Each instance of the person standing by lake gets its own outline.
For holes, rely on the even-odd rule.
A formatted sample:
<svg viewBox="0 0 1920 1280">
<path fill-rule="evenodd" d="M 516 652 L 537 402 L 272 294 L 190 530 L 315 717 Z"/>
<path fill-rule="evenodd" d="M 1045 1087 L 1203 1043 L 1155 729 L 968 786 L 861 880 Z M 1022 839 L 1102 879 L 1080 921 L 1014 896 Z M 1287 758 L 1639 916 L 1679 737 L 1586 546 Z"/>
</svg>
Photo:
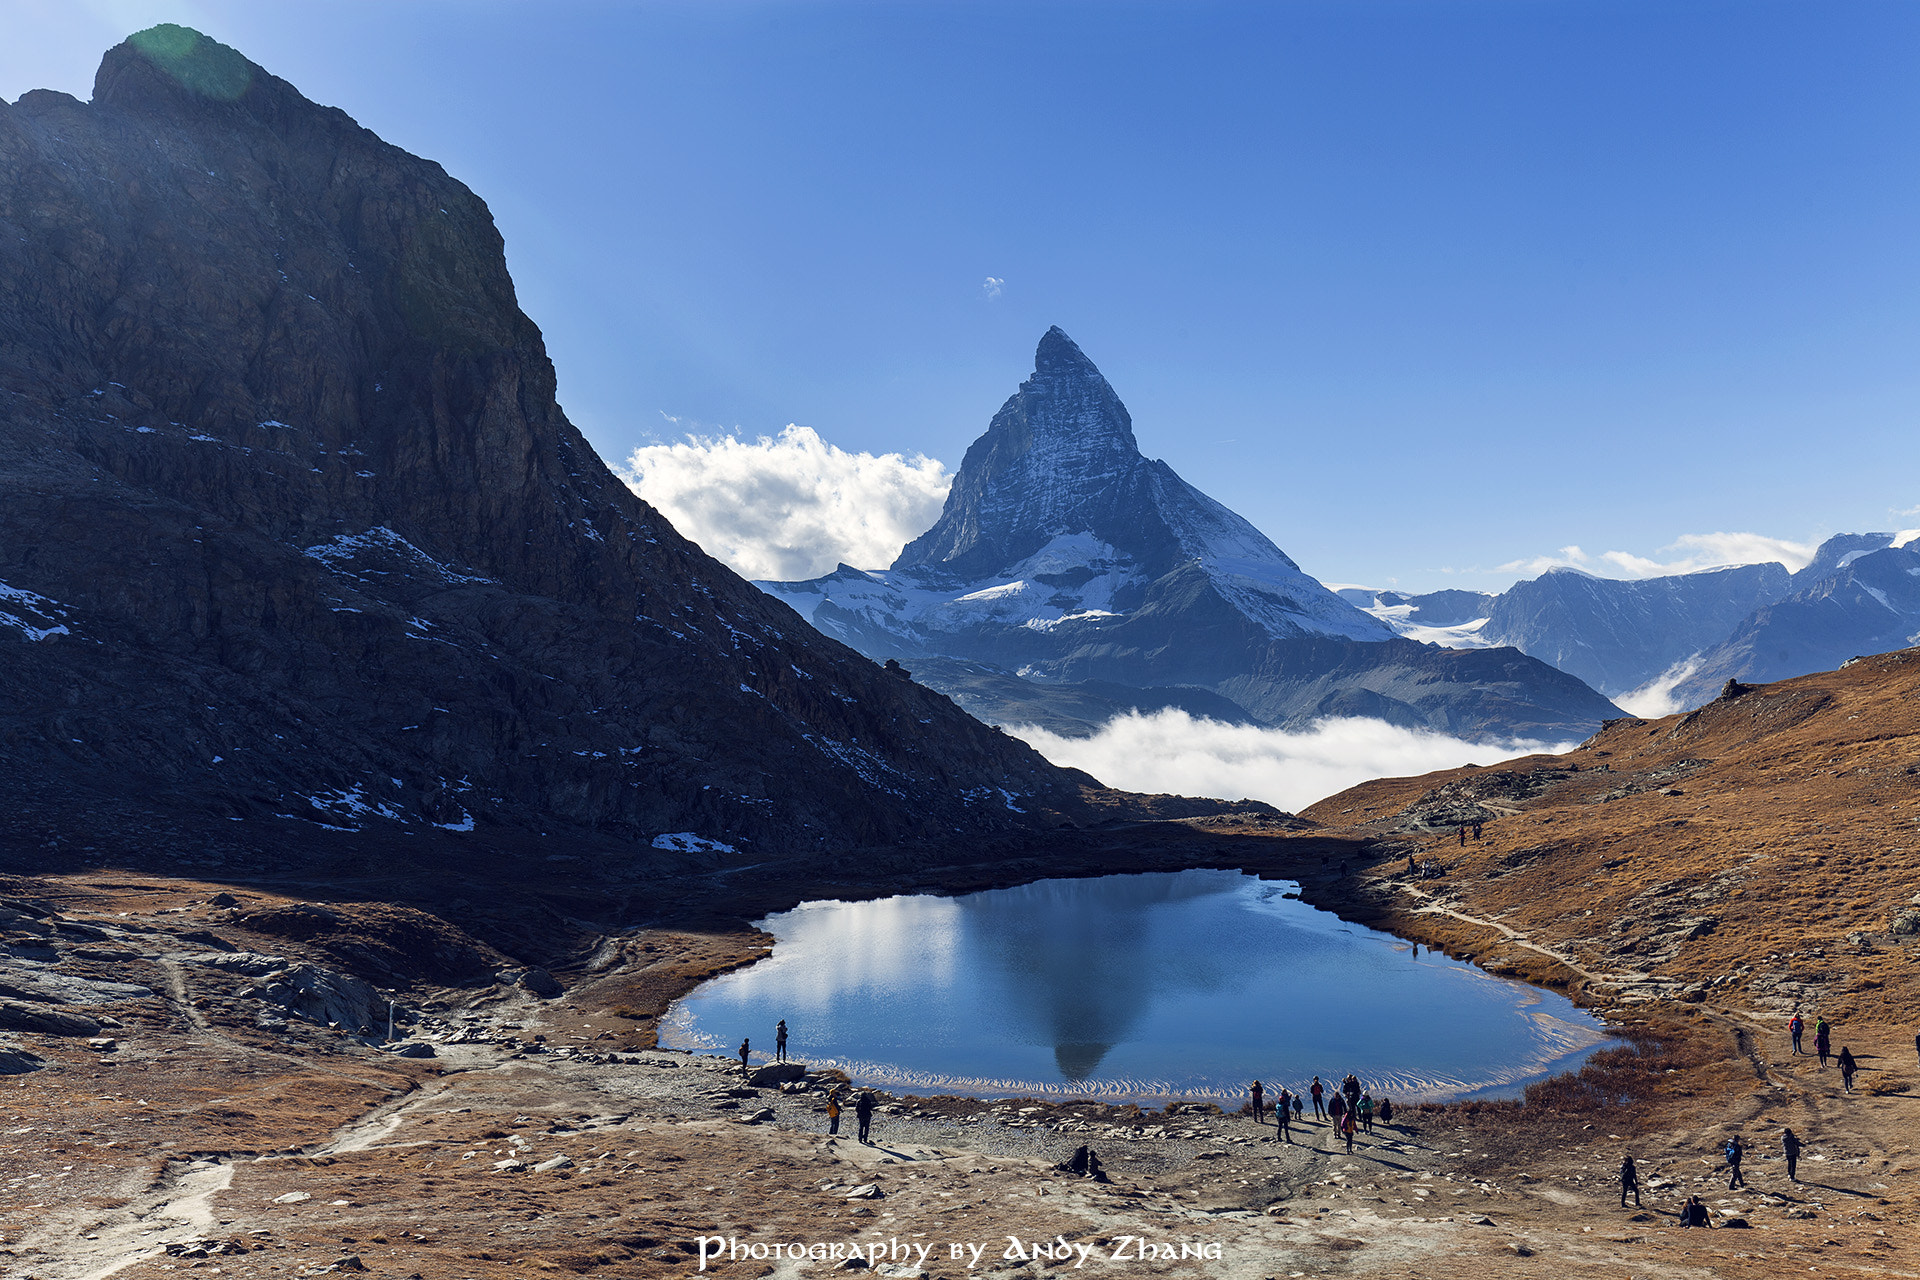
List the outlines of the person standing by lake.
<svg viewBox="0 0 1920 1280">
<path fill-rule="evenodd" d="M 875 1099 L 871 1090 L 863 1090 L 855 1104 L 856 1117 L 858 1122 L 857 1142 L 871 1146 L 870 1131 L 872 1118 L 875 1108 Z"/>
<path fill-rule="evenodd" d="M 1784 1130 L 1782 1137 L 1782 1149 L 1790 1181 L 1797 1181 L 1796 1166 L 1803 1144 L 1790 1127 Z"/>
<path fill-rule="evenodd" d="M 1323 1100 L 1324 1088 L 1317 1074 L 1312 1080 L 1309 1091 L 1311 1096 L 1315 1117 L 1320 1118 L 1324 1116 Z"/>
<path fill-rule="evenodd" d="M 1263 1123 L 1263 1110 L 1264 1088 L 1261 1081 L 1255 1079 L 1249 1089 L 1253 1121 L 1257 1124 Z"/>
<path fill-rule="evenodd" d="M 743 1076 L 748 1073 L 750 1043 L 748 1038 L 744 1037 L 738 1050 Z"/>
<path fill-rule="evenodd" d="M 841 1111 L 841 1088 L 840 1084 L 835 1084 L 829 1091 L 826 1102 L 826 1106 L 829 1123 L 828 1134 L 837 1136 L 839 1129 L 839 1122 Z"/>
<path fill-rule="evenodd" d="M 1352 1154 L 1356 1128 L 1357 1128 L 1352 1108 L 1343 1109 L 1339 1124 L 1339 1130 L 1344 1139 L 1346 1152 Z"/>
<path fill-rule="evenodd" d="M 1383 1124 L 1391 1124 L 1393 1115 L 1393 1108 L 1390 1098 L 1384 1097 L 1379 1101 L 1378 1112 L 1379 1121 Z"/>
<path fill-rule="evenodd" d="M 1359 1121 L 1366 1132 L 1371 1133 L 1373 1128 L 1374 1115 L 1375 1109 L 1373 1100 L 1369 1093 L 1363 1093 L 1358 1104 Z"/>
<path fill-rule="evenodd" d="M 1275 1143 L 1283 1141 L 1291 1144 L 1290 1131 L 1291 1109 L 1295 1100 L 1287 1089 L 1283 1087 L 1276 1101 L 1275 1113 L 1276 1129 Z"/>
<path fill-rule="evenodd" d="M 788 1037 L 787 1026 L 783 1018 L 776 1025 L 776 1062 L 785 1062 Z"/>
</svg>

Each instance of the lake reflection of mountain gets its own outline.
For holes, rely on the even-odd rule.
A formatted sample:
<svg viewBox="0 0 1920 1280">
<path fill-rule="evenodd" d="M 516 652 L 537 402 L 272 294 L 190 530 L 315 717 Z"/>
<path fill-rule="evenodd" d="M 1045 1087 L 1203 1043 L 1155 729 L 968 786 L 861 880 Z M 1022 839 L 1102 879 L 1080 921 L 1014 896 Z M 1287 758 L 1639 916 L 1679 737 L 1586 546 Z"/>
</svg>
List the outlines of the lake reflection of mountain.
<svg viewBox="0 0 1920 1280">
<path fill-rule="evenodd" d="M 1192 871 L 1043 882 L 952 899 L 904 897 L 862 903 L 812 902 L 763 922 L 779 941 L 769 959 L 704 985 L 675 1009 L 668 1038 L 711 1048 L 731 1047 L 743 1033 L 765 1039 L 781 1017 L 793 1028 L 793 1052 L 816 1063 L 836 1063 L 875 1083 L 998 1094 L 1060 1090 L 1116 1094 L 1235 1091 L 1256 1076 L 1287 1083 L 1354 1070 L 1400 1096 L 1461 1091 L 1535 1074 L 1546 1064 L 1599 1040 L 1594 1023 L 1562 998 L 1496 979 L 1288 899 L 1287 886 L 1227 872 Z"/>
</svg>

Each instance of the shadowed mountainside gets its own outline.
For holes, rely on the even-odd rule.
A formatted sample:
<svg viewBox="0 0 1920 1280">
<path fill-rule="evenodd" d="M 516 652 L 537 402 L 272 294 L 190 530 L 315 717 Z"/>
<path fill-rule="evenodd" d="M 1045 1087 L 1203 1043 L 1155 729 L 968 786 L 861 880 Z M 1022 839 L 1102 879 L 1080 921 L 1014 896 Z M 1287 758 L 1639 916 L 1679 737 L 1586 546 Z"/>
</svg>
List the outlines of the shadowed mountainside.
<svg viewBox="0 0 1920 1280">
<path fill-rule="evenodd" d="M 0 562 L 0 765 L 15 803 L 15 835 L 42 827 L 57 844 L 66 815 L 83 815 L 95 837 L 138 836 L 161 814 L 193 824 L 304 822 L 433 844 L 515 833 L 653 845 L 661 860 L 879 843 L 1040 830 L 1078 815 L 1089 783 L 810 627 L 700 551 L 611 474 L 560 410 L 540 332 L 520 310 L 487 205 L 437 165 L 402 152 L 225 47 L 180 27 L 157 26 L 106 53 L 91 103 L 39 90 L 0 110 Z"/>
</svg>

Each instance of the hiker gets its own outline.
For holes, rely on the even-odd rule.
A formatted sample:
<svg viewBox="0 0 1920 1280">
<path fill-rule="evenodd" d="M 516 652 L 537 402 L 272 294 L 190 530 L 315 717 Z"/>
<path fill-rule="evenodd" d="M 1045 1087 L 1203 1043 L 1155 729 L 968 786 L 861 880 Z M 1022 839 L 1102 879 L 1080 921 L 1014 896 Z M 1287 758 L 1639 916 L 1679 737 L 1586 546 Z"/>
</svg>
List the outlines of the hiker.
<svg viewBox="0 0 1920 1280">
<path fill-rule="evenodd" d="M 743 1040 L 739 1048 L 738 1052 L 743 1072 L 743 1075 L 747 1072 L 749 1064 L 749 1040 L 743 1037 Z"/>
<path fill-rule="evenodd" d="M 1686 1228 L 1698 1227 L 1711 1228 L 1708 1212 L 1697 1195 L 1689 1196 L 1679 1215 L 1678 1227 Z"/>
<path fill-rule="evenodd" d="M 829 1091 L 826 1102 L 826 1106 L 829 1123 L 829 1135 L 837 1135 L 839 1131 L 839 1122 L 841 1111 L 841 1087 L 837 1084 Z"/>
<path fill-rule="evenodd" d="M 1353 1112 L 1349 1109 L 1345 1111 L 1341 1118 L 1340 1131 L 1344 1138 L 1346 1152 L 1350 1154 L 1353 1150 L 1356 1126 Z"/>
<path fill-rule="evenodd" d="M 1293 1094 L 1292 1107 L 1295 1122 L 1304 1122 L 1304 1102 L 1300 1094 Z"/>
<path fill-rule="evenodd" d="M 1477 821 L 1472 824 L 1472 836 L 1475 842 L 1482 841 L 1482 834 L 1483 824 Z"/>
<path fill-rule="evenodd" d="M 1337 1091 L 1328 1100 L 1327 1111 L 1329 1125 L 1339 1132 L 1341 1127 L 1343 1118 L 1347 1112 L 1343 1095 Z"/>
<path fill-rule="evenodd" d="M 1251 1085 L 1249 1090 L 1251 1101 L 1252 1116 L 1256 1124 L 1263 1123 L 1263 1102 L 1264 1092 L 1262 1082 L 1256 1079 Z"/>
<path fill-rule="evenodd" d="M 1413 853 L 1409 852 L 1407 856 L 1407 873 L 1410 877 L 1417 874 L 1417 867 Z M 1917 1048 L 1920 1048 L 1920 1035 L 1916 1035 L 1916 1042 Z"/>
<path fill-rule="evenodd" d="M 1744 1188 L 1746 1184 L 1741 1166 L 1744 1152 L 1737 1134 L 1729 1138 L 1724 1149 L 1725 1160 L 1730 1172 L 1729 1190 Z"/>
<path fill-rule="evenodd" d="M 1635 1162 L 1629 1153 L 1624 1157 L 1619 1171 L 1619 1179 L 1621 1195 L 1621 1207 L 1625 1209 L 1627 1196 L 1630 1191 L 1634 1198 L 1636 1208 L 1642 1208 L 1640 1186 Z"/>
<path fill-rule="evenodd" d="M 1358 1104 L 1358 1109 L 1361 1125 L 1368 1133 L 1372 1133 L 1375 1108 L 1370 1094 L 1363 1094 Z"/>
<path fill-rule="evenodd" d="M 1458 842 L 1460 846 L 1464 847 L 1467 842 L 1467 827 L 1463 824 L 1459 827 L 1458 838 Z"/>
<path fill-rule="evenodd" d="M 1275 1142 L 1285 1141 L 1291 1143 L 1290 1132 L 1291 1106 L 1297 1100 L 1284 1087 L 1277 1099 L 1275 1110 L 1276 1133 Z"/>
<path fill-rule="evenodd" d="M 1347 1111 L 1352 1112 L 1357 1108 L 1358 1100 L 1362 1092 L 1361 1085 L 1355 1076 L 1350 1073 L 1344 1078 L 1341 1087 L 1346 1099 Z"/>
<path fill-rule="evenodd" d="M 1830 1052 L 1831 1037 L 1830 1026 L 1824 1018 L 1816 1020 L 1815 1035 L 1815 1050 L 1821 1069 L 1825 1068 Z"/>
<path fill-rule="evenodd" d="M 1323 1104 L 1323 1098 L 1324 1088 L 1317 1074 L 1311 1082 L 1310 1091 L 1315 1117 L 1319 1118 L 1325 1115 Z"/>
<path fill-rule="evenodd" d="M 1392 1123 L 1393 1108 L 1390 1098 L 1384 1097 L 1380 1100 L 1378 1107 L 1378 1118 L 1383 1125 Z"/>
<path fill-rule="evenodd" d="M 782 1018 L 776 1025 L 776 1062 L 786 1062 L 786 1048 L 788 1040 L 788 1032 L 786 1024 Z"/>
<path fill-rule="evenodd" d="M 1843 1046 L 1838 1057 L 1838 1064 L 1842 1077 L 1844 1090 L 1850 1094 L 1852 1081 L 1857 1069 L 1857 1064 L 1848 1047 Z"/>
<path fill-rule="evenodd" d="M 864 1090 L 856 1100 L 855 1108 L 858 1125 L 857 1140 L 863 1144 L 870 1145 L 870 1126 L 875 1107 L 875 1099 L 871 1090 Z"/>
<path fill-rule="evenodd" d="M 1785 1128 L 1782 1137 L 1782 1149 L 1790 1181 L 1797 1181 L 1796 1166 L 1803 1144 L 1791 1128 Z"/>
<path fill-rule="evenodd" d="M 1788 1026 L 1792 1044 L 1792 1052 L 1797 1055 L 1803 1054 L 1802 1043 L 1804 1024 L 1798 1011 L 1796 1011 L 1790 1020 Z"/>
</svg>

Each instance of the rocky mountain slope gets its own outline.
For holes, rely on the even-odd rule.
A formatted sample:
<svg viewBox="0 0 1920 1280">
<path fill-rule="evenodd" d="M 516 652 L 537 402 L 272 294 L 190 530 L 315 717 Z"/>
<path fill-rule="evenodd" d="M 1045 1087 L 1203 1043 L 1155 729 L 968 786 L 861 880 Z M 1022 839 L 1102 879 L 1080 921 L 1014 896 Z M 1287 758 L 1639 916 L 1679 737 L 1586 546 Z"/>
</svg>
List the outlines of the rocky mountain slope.
<svg viewBox="0 0 1920 1280">
<path fill-rule="evenodd" d="M 1797 591 L 1762 607 L 1743 619 L 1724 639 L 1699 654 L 1692 673 L 1675 688 L 1682 705 L 1695 705 L 1712 697 L 1727 680 L 1771 681 L 1838 666 L 1852 658 L 1920 645 L 1920 544 L 1876 549 L 1856 547 L 1834 558 L 1832 566 L 1815 578 L 1795 574 Z"/>
<path fill-rule="evenodd" d="M 1514 586 L 1494 600 L 1480 634 L 1487 642 L 1511 645 L 1578 676 L 1609 695 L 1626 694 L 1723 637 L 1754 609 L 1786 592 L 1789 576 L 1783 565 L 1769 562 L 1639 580 L 1604 579 L 1573 569 L 1557 569 Z"/>
<path fill-rule="evenodd" d="M 1338 594 L 1410 638 L 1462 649 L 1507 644 L 1579 676 L 1612 697 L 1658 682 L 1689 707 L 1710 699 L 1727 679 L 1773 680 L 1831 668 L 1850 658 L 1920 643 L 1912 569 L 1913 544 L 1892 533 L 1838 534 L 1823 543 L 1807 566 L 1791 574 L 1778 562 L 1729 566 L 1642 580 L 1605 579 L 1573 569 L 1555 569 L 1497 595 L 1449 590 L 1419 596 L 1346 587 Z"/>
<path fill-rule="evenodd" d="M 1024 685 L 1002 697 L 975 679 L 964 690 L 977 714 L 1010 723 L 1059 696 L 1048 719 L 1083 723 L 1091 685 L 1111 700 L 1114 686 L 1144 690 L 1186 687 L 1228 699 L 1245 719 L 1272 724 L 1300 723 L 1331 715 L 1375 715 L 1404 725 L 1486 736 L 1584 734 L 1617 709 L 1578 681 L 1511 650 L 1474 656 L 1413 643 L 1318 583 L 1251 525 L 1139 451 L 1129 414 L 1097 367 L 1056 327 L 1037 346 L 1034 374 L 1010 397 L 966 455 L 939 521 L 881 572 L 847 567 L 811 581 L 760 584 L 826 631 L 869 654 L 918 664 L 939 688 L 942 669 L 920 662 L 928 656 L 987 666 Z M 1162 694 L 1148 694 L 1133 705 L 1167 705 Z"/>
<path fill-rule="evenodd" d="M 0 673 L 0 762 L 10 803 L 9 838 L 31 848 L 172 831 L 284 850 L 331 827 L 391 838 L 397 847 L 466 849 L 514 834 L 638 849 L 646 859 L 716 862 L 772 852 L 1041 829 L 1078 812 L 1086 780 L 969 718 L 946 699 L 831 641 L 701 552 L 613 476 L 562 413 L 540 333 L 519 308 L 487 205 L 437 165 L 402 152 L 225 47 L 177 26 L 145 31 L 105 55 L 90 103 L 42 90 L 0 107 Z"/>
</svg>

